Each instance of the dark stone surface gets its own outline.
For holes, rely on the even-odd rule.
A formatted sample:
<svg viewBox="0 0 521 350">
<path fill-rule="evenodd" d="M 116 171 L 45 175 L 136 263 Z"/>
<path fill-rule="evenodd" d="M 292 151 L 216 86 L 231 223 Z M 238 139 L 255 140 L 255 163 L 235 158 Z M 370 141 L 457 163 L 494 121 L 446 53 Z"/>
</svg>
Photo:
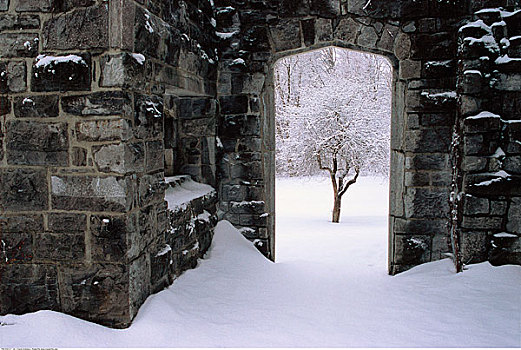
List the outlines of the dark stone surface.
<svg viewBox="0 0 521 350">
<path fill-rule="evenodd" d="M 161 134 L 163 125 L 163 99 L 157 96 L 151 96 L 136 94 L 134 98 L 134 125 L 135 127 L 134 132 L 136 137 L 145 139 L 158 137 Z"/>
<path fill-rule="evenodd" d="M 50 12 L 52 9 L 54 0 L 19 0 L 17 3 L 16 7 L 16 11 L 19 12 Z"/>
<path fill-rule="evenodd" d="M 120 91 L 108 91 L 106 92 L 98 92 L 87 95 L 62 97 L 61 102 L 63 111 L 70 114 L 82 116 L 107 115 L 131 115 L 131 97 L 128 93 Z"/>
<path fill-rule="evenodd" d="M 41 170 L 19 169 L 0 169 L 0 207 L 4 210 L 19 212 L 26 211 L 35 211 L 48 209 L 48 192 L 46 176 L 46 172 Z"/>
<path fill-rule="evenodd" d="M 53 17 L 44 23 L 43 28 L 43 47 L 47 50 L 71 50 L 88 49 L 107 48 L 109 44 L 108 6 L 101 5 L 87 8 L 78 8 L 71 12 Z"/>
<path fill-rule="evenodd" d="M 2 282 L 0 285 L 0 314 L 12 313 L 17 314 L 31 312 L 43 309 L 54 310 L 60 310 L 58 298 L 58 281 L 56 267 L 52 265 L 37 265 L 15 264 L 3 265 L 0 265 L 0 274 L 2 277 Z"/>
<path fill-rule="evenodd" d="M 67 91 L 73 91 L 90 90 L 91 86 L 91 58 L 89 54 L 69 55 L 70 59 L 65 58 L 67 56 L 47 56 L 43 55 L 38 57 L 33 64 L 32 83 L 31 87 L 33 91 L 58 91 L 62 92 Z"/>
<path fill-rule="evenodd" d="M 85 257 L 85 237 L 83 233 L 76 233 L 72 231 L 68 231 L 67 233 L 61 232 L 56 233 L 48 232 L 38 233 L 34 235 L 34 241 L 37 248 L 34 253 L 36 259 L 40 260 L 63 261 L 77 261 L 81 262 Z"/>
<path fill-rule="evenodd" d="M 125 217 L 111 216 L 105 216 L 93 215 L 90 220 L 91 236 L 91 248 L 92 260 L 100 262 L 121 262 L 126 261 L 126 254 L 128 249 L 127 238 L 128 231 L 127 228 L 127 221 Z"/>
<path fill-rule="evenodd" d="M 14 100 L 14 113 L 16 117 L 23 118 L 44 118 L 57 117 L 59 113 L 59 100 L 57 95 L 35 95 L 37 96 L 17 97 Z"/>
<path fill-rule="evenodd" d="M 88 265 L 76 264 L 60 266 L 60 274 L 63 279 L 63 287 L 60 294 L 60 301 L 62 311 L 83 319 L 92 320 L 110 327 L 122 328 L 130 326 L 131 318 L 129 314 L 129 285 L 128 266 L 117 264 L 101 264 L 96 263 Z"/>
<path fill-rule="evenodd" d="M 12 164 L 29 165 L 45 165 L 64 166 L 68 165 L 68 132 L 66 123 L 47 123 L 32 121 L 13 121 L 7 123 L 6 146 L 8 163 Z"/>
<path fill-rule="evenodd" d="M 17 264 L 30 263 L 34 256 L 33 241 L 31 233 L 26 231 L 19 232 L 2 232 L 1 238 L 2 248 L 0 251 L 1 264 Z"/>
<path fill-rule="evenodd" d="M 38 44 L 39 38 L 38 34 L 34 33 L 0 33 L 0 58 L 27 57 L 33 57 L 37 56 L 38 52 Z M 30 45 L 25 44 L 28 42 Z"/>
<path fill-rule="evenodd" d="M 30 15 L 22 14 L 24 15 L 4 14 L 0 14 L 0 31 L 9 30 L 20 30 L 35 29 L 39 29 L 40 25 L 40 20 L 39 16 L 35 15 Z"/>
</svg>

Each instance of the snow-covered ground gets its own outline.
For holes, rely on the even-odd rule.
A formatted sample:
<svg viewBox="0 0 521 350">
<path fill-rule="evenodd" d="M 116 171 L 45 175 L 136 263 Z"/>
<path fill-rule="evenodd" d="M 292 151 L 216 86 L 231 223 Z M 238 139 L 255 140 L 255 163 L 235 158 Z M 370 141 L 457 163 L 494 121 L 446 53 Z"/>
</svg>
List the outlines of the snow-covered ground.
<svg viewBox="0 0 521 350">
<path fill-rule="evenodd" d="M 227 222 L 219 222 L 211 252 L 197 269 L 186 272 L 168 289 L 150 297 L 140 310 L 132 326 L 126 330 L 114 330 L 58 313 L 45 311 L 19 316 L 8 315 L 0 318 L 0 347 L 155 347 L 292 347 L 296 346 L 317 347 L 521 347 L 521 266 L 493 267 L 487 263 L 472 265 L 463 274 L 454 274 L 451 262 L 447 260 L 426 264 L 393 277 L 386 275 L 387 235 L 387 184 L 378 179 L 363 178 L 346 193 L 341 224 L 329 224 L 330 206 L 330 185 L 327 181 L 282 179 L 278 181 L 277 264 L 269 263 Z"/>
</svg>

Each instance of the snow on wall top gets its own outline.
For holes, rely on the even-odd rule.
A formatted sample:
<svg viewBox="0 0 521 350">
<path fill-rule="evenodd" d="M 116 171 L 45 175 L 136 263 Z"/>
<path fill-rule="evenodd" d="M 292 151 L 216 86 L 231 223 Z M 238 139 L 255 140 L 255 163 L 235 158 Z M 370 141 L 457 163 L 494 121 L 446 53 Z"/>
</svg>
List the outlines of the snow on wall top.
<svg viewBox="0 0 521 350">
<path fill-rule="evenodd" d="M 193 181 L 188 175 L 181 175 L 179 176 L 174 176 L 165 178 L 165 181 L 169 186 L 165 192 L 165 199 L 168 203 L 168 209 L 173 210 L 177 210 L 185 204 L 197 198 L 208 196 L 215 194 L 215 189 L 211 186 Z"/>
</svg>

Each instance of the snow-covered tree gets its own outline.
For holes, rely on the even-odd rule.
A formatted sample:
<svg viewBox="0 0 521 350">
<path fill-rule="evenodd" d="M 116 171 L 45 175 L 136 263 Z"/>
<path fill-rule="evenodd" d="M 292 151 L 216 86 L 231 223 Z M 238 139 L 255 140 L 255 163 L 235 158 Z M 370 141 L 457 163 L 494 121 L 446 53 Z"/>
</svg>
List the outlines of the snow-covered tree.
<svg viewBox="0 0 521 350">
<path fill-rule="evenodd" d="M 391 67 L 386 59 L 375 55 L 359 53 L 344 49 L 331 47 L 309 53 L 284 58 L 277 63 L 275 70 L 276 104 L 277 110 L 276 126 L 277 148 L 277 174 L 290 176 L 314 175 L 322 171 L 327 171 L 332 183 L 334 197 L 333 222 L 339 222 L 342 197 L 350 186 L 355 183 L 361 172 L 387 174 L 389 166 L 390 117 L 391 97 Z"/>
</svg>

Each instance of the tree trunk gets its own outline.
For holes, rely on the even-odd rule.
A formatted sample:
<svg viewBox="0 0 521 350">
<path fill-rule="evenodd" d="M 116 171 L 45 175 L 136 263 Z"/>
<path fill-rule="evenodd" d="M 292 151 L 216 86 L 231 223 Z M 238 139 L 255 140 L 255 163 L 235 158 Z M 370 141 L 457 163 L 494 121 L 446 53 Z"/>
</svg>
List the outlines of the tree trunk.
<svg viewBox="0 0 521 350">
<path fill-rule="evenodd" d="M 341 208 L 341 197 L 339 196 L 335 196 L 334 199 L 334 205 L 332 217 L 332 222 L 335 223 L 339 223 Z"/>
</svg>

